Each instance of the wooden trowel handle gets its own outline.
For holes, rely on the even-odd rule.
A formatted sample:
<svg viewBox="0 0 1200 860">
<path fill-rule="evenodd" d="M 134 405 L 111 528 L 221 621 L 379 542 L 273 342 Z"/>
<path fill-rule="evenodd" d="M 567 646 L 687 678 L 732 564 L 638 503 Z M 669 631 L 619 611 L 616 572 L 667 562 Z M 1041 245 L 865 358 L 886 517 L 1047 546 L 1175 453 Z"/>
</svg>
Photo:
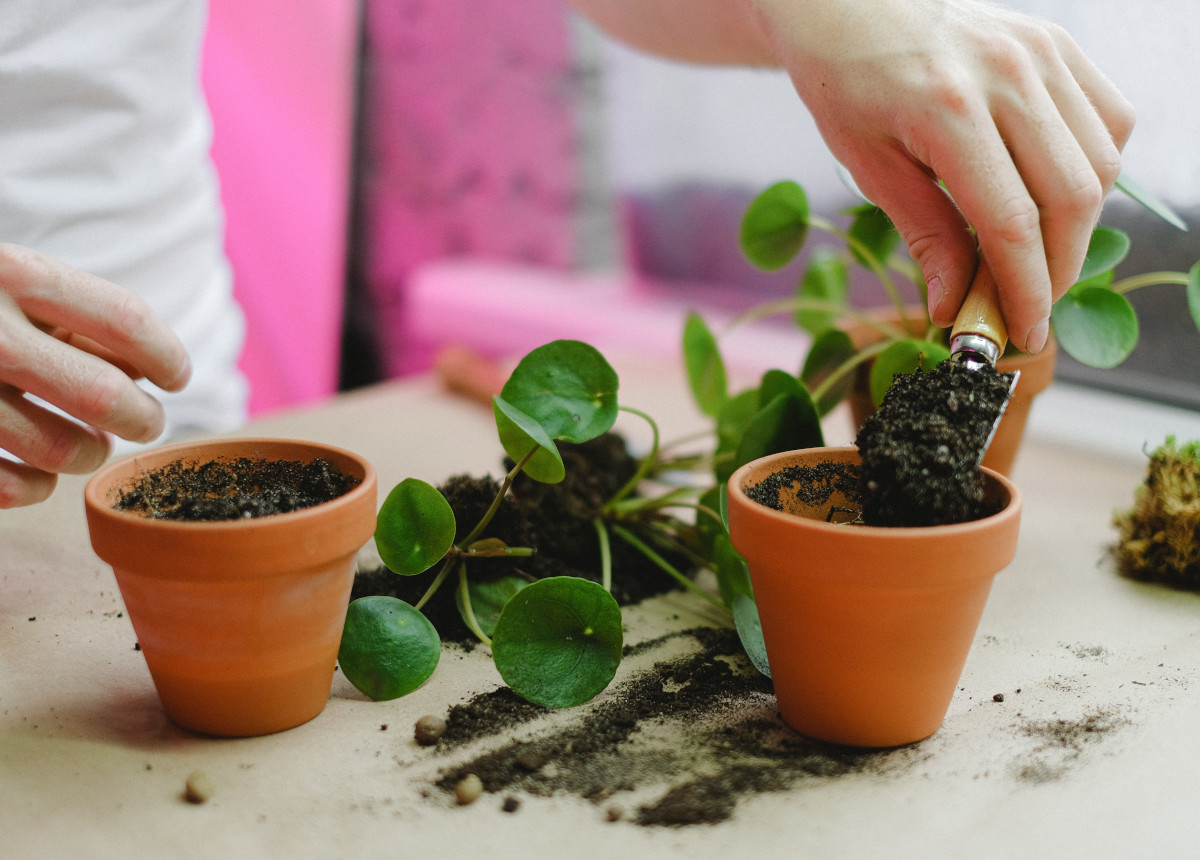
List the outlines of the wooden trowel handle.
<svg viewBox="0 0 1200 860">
<path fill-rule="evenodd" d="M 1002 354 L 1008 340 L 1007 329 L 1000 309 L 996 284 L 986 263 L 981 260 L 980 265 L 975 278 L 957 316 L 951 332 L 951 345 L 959 335 L 974 335 L 986 338 L 996 344 L 998 354 Z"/>
</svg>

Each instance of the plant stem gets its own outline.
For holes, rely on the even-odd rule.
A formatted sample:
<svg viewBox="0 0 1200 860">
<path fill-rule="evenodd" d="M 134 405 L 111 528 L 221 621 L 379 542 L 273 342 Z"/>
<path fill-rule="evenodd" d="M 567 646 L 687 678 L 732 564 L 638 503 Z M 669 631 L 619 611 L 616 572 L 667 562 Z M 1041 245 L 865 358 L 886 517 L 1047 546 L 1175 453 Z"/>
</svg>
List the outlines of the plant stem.
<svg viewBox="0 0 1200 860">
<path fill-rule="evenodd" d="M 879 261 L 869 248 L 847 231 L 843 230 L 831 222 L 819 216 L 810 216 L 809 222 L 811 226 L 824 231 L 843 241 L 855 252 L 856 258 L 867 266 L 881 283 L 903 320 L 904 316 L 904 299 L 892 278 L 884 261 Z"/>
<path fill-rule="evenodd" d="M 1144 273 L 1128 277 L 1115 282 L 1111 286 L 1112 291 L 1119 294 L 1123 294 L 1144 286 L 1172 284 L 1186 286 L 1188 285 L 1188 277 L 1186 273 L 1170 271 L 1160 271 Z"/>
<path fill-rule="evenodd" d="M 612 527 L 613 532 L 635 548 L 654 564 L 681 584 L 685 588 L 700 596 L 722 610 L 727 611 L 723 603 L 717 598 L 697 585 L 690 579 L 678 570 L 642 540 L 623 527 L 615 524 Z"/>
<path fill-rule="evenodd" d="M 883 341 L 857 351 L 854 355 L 832 371 L 811 393 L 812 399 L 819 402 L 832 387 L 841 379 L 861 364 L 880 354 L 891 345 L 889 341 Z"/>
<path fill-rule="evenodd" d="M 614 503 L 618 502 L 635 490 L 644 479 L 656 459 L 659 446 L 659 430 L 657 424 L 650 415 L 638 409 L 626 406 L 619 406 L 620 410 L 643 418 L 648 424 L 652 431 L 652 442 L 651 449 L 639 463 L 638 468 L 630 478 L 604 506 L 604 510 L 608 510 Z"/>
<path fill-rule="evenodd" d="M 461 559 L 456 555 L 447 555 L 444 559 L 442 566 L 434 580 L 430 585 L 414 607 L 419 611 L 423 608 L 439 589 L 446 579 L 456 563 Z"/>
<path fill-rule="evenodd" d="M 605 590 L 611 593 L 612 577 L 611 547 L 609 533 L 604 521 L 597 516 L 593 521 L 593 525 L 596 531 L 599 545 L 602 575 L 601 584 Z"/>
<path fill-rule="evenodd" d="M 474 528 L 463 540 L 456 544 L 456 548 L 468 547 L 478 539 L 484 530 L 494 517 L 513 482 L 515 478 L 534 455 L 542 446 L 536 445 L 506 474 L 496 495 L 488 509 Z"/>
<path fill-rule="evenodd" d="M 469 628 L 485 646 L 491 647 L 492 643 L 491 639 L 482 630 L 474 613 L 469 590 L 469 584 L 466 572 L 466 565 L 463 561 L 459 566 L 459 588 L 464 620 Z"/>
</svg>

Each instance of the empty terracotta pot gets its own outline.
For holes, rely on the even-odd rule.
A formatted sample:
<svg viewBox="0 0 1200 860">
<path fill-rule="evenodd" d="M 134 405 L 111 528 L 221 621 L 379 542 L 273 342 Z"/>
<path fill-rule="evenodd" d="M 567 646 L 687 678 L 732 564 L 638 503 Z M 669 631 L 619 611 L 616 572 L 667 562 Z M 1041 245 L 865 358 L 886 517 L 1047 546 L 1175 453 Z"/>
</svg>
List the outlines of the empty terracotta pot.
<svg viewBox="0 0 1200 860">
<path fill-rule="evenodd" d="M 328 699 L 353 578 L 356 553 L 373 535 L 378 500 L 374 467 L 362 457 L 334 446 L 285 439 L 247 438 L 172 445 L 131 456 L 104 467 L 90 479 L 85 489 L 85 506 L 93 549 L 113 568 L 127 610 L 159 696 L 169 717 L 182 727 L 214 735 L 243 736 L 267 734 L 303 724 L 321 712 Z M 140 474 L 180 459 L 198 462 L 244 458 L 310 462 L 320 457 L 361 483 L 335 500 L 292 512 L 248 519 L 202 522 L 151 519 L 112 507 L 118 492 Z"/>
<path fill-rule="evenodd" d="M 793 489 L 781 490 L 782 512 L 754 501 L 744 492 L 785 467 L 830 462 L 859 462 L 856 448 L 812 448 L 764 457 L 738 469 L 727 484 L 731 542 L 748 564 L 779 708 L 784 719 L 799 732 L 828 742 L 863 747 L 889 747 L 917 741 L 935 733 L 946 716 L 996 573 L 1012 560 L 1016 547 L 1021 503 L 1016 487 L 1003 476 L 986 469 L 989 496 L 1002 505 L 1000 512 L 983 519 L 954 525 L 913 528 L 889 528 L 827 523 L 830 506 L 851 506 L 838 494 L 818 506 L 803 504 Z"/>
</svg>

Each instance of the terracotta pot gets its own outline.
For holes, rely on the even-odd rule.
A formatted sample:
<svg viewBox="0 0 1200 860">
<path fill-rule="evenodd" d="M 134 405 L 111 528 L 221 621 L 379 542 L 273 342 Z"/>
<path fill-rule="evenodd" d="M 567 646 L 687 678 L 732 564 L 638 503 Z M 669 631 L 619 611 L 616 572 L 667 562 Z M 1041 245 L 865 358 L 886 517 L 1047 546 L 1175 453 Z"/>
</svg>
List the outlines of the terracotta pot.
<svg viewBox="0 0 1200 860">
<path fill-rule="evenodd" d="M 748 563 L 779 708 L 784 719 L 800 733 L 834 743 L 865 747 L 885 747 L 914 742 L 932 734 L 941 725 L 957 685 L 995 575 L 1012 560 L 1016 547 L 1021 500 L 1013 483 L 987 469 L 988 494 L 1004 505 L 1000 512 L 985 519 L 947 526 L 896 528 L 827 524 L 828 507 L 847 503 L 837 495 L 819 507 L 806 506 L 793 497 L 784 500 L 787 513 L 753 502 L 744 491 L 785 467 L 826 461 L 859 463 L 857 448 L 809 448 L 760 458 L 735 471 L 728 484 L 729 527 L 733 545 Z"/>
<path fill-rule="evenodd" d="M 1020 369 L 1021 376 L 1007 407 L 983 461 L 984 466 L 1006 475 L 1011 472 L 1022 438 L 1032 404 L 1036 396 L 1046 389 L 1053 380 L 1057 351 L 1056 341 L 1051 337 L 1042 351 L 1036 355 L 1017 353 L 1003 356 L 997 365 L 999 371 L 1007 374 Z M 847 398 L 854 426 L 858 427 L 876 408 L 870 395 L 869 380 L 871 361 L 859 367 L 854 385 Z M 861 348 L 879 340 L 881 335 L 873 328 L 863 323 L 846 328 L 856 348 Z M 909 318 L 923 327 L 929 320 L 923 307 L 913 306 L 909 312 Z M 879 311 L 877 318 L 897 322 L 900 315 L 893 309 Z M 917 331 L 914 336 L 923 336 L 923 329 Z"/>
<path fill-rule="evenodd" d="M 225 440 L 168 446 L 124 458 L 97 471 L 85 488 L 85 507 L 94 552 L 112 566 L 141 649 L 166 712 L 180 726 L 210 734 L 228 736 L 260 735 L 294 727 L 320 714 L 328 699 L 358 551 L 374 533 L 378 483 L 373 466 L 359 455 L 331 446 L 291 440 L 262 438 Z M 182 458 L 199 462 L 240 457 L 301 461 L 327 458 L 340 472 L 360 479 L 360 485 L 333 501 L 289 513 L 234 521 L 191 522 L 150 519 L 111 507 L 117 491 L 140 474 Z"/>
</svg>

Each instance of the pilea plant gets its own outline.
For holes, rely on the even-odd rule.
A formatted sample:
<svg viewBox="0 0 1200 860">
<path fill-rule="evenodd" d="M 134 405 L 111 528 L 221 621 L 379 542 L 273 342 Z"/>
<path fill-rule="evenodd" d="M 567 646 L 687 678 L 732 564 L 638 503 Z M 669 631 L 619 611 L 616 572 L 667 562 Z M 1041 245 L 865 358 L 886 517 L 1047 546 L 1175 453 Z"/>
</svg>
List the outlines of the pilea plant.
<svg viewBox="0 0 1200 860">
<path fill-rule="evenodd" d="M 441 648 L 440 636 L 420 610 L 442 586 L 454 587 L 461 617 L 482 643 L 489 645 L 499 674 L 514 691 L 531 702 L 552 707 L 572 706 L 591 699 L 612 681 L 623 654 L 622 612 L 611 594 L 610 541 L 625 540 L 686 587 L 729 611 L 756 666 L 767 668 L 745 564 L 731 548 L 716 489 L 666 486 L 659 495 L 642 495 L 635 490 L 658 476 L 712 459 L 703 455 L 667 456 L 659 443 L 657 426 L 647 413 L 618 404 L 618 375 L 596 349 L 579 341 L 561 340 L 537 348 L 520 361 L 492 405 L 500 443 L 512 463 L 487 511 L 459 541 L 454 509 L 437 488 L 411 477 L 394 487 L 379 510 L 375 538 L 381 559 L 396 575 L 413 576 L 438 568 L 423 597 L 413 605 L 387 595 L 358 598 L 349 607 L 338 660 L 347 678 L 371 699 L 391 699 L 417 689 L 436 669 Z M 653 443 L 631 479 L 605 504 L 593 524 L 604 564 L 600 583 L 574 576 L 552 576 L 532 581 L 516 575 L 490 581 L 471 577 L 473 561 L 484 558 L 530 556 L 532 547 L 510 546 L 487 531 L 519 473 L 545 484 L 563 481 L 566 467 L 557 443 L 584 443 L 611 429 L 620 410 L 638 415 L 651 426 Z M 771 377 L 767 397 L 782 421 L 791 422 L 805 396 L 797 382 L 781 373 Z M 713 595 L 667 561 L 665 550 L 673 551 L 716 574 L 718 594 Z M 785 447 L 812 439 L 774 432 Z M 694 519 L 687 521 L 669 512 L 674 509 L 692 510 Z"/>
<path fill-rule="evenodd" d="M 917 323 L 911 320 L 912 307 L 926 307 L 926 285 L 915 262 L 900 250 L 899 235 L 883 211 L 868 203 L 850 208 L 847 228 L 812 212 L 802 186 L 787 180 L 768 187 L 751 202 L 744 215 L 740 233 L 741 249 L 750 263 L 766 272 L 782 269 L 797 259 L 814 229 L 838 238 L 842 247 L 822 245 L 813 249 L 791 297 L 755 306 L 730 322 L 729 329 L 771 315 L 792 314 L 796 324 L 813 338 L 799 375 L 822 415 L 837 405 L 849 391 L 856 368 L 870 360 L 870 394 L 877 405 L 895 374 L 933 366 L 949 355 L 945 330 L 933 326 L 926 317 Z M 1131 244 L 1126 232 L 1100 225 L 1094 230 L 1079 281 L 1052 308 L 1053 333 L 1062 349 L 1081 363 L 1098 368 L 1113 368 L 1128 358 L 1140 335 L 1136 311 L 1125 296 L 1133 290 L 1159 284 L 1184 286 L 1190 315 L 1200 329 L 1200 262 L 1187 272 L 1155 271 L 1115 279 L 1114 268 L 1125 259 Z M 692 315 L 684 345 L 688 364 L 699 392 L 698 402 L 711 414 L 724 399 L 719 395 L 719 352 L 711 352 L 716 341 L 699 315 Z M 850 274 L 854 266 L 864 267 L 877 279 L 906 326 L 852 306 L 848 300 Z M 1182 230 L 1187 228 L 1173 211 L 1124 175 L 1117 187 L 1152 212 Z M 845 328 L 849 322 L 867 326 L 879 332 L 880 338 L 867 346 L 855 345 Z"/>
</svg>

